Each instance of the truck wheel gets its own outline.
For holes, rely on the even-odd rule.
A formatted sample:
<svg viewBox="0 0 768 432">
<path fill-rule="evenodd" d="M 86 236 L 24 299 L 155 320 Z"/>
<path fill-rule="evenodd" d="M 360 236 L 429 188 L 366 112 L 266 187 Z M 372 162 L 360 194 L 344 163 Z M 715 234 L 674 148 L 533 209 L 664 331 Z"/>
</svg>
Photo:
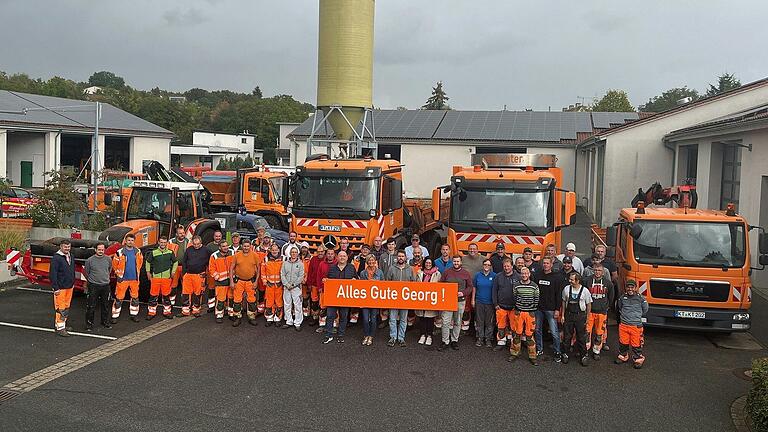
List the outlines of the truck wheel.
<svg viewBox="0 0 768 432">
<path fill-rule="evenodd" d="M 268 214 L 263 216 L 265 220 L 270 226 L 270 227 L 274 229 L 283 230 L 284 228 L 281 219 L 276 216 L 271 214 Z"/>
<path fill-rule="evenodd" d="M 201 237 L 203 246 L 207 246 L 209 243 L 213 241 L 214 237 L 214 230 L 209 228 L 203 231 L 200 236 Z"/>
</svg>

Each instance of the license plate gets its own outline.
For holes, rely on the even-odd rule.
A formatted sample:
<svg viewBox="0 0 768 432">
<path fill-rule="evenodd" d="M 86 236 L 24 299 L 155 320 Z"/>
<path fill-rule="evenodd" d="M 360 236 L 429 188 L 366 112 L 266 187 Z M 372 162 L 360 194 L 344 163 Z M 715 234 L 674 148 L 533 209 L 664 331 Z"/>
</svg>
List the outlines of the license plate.
<svg viewBox="0 0 768 432">
<path fill-rule="evenodd" d="M 705 312 L 691 311 L 675 311 L 675 316 L 679 318 L 705 319 L 706 315 Z"/>
<path fill-rule="evenodd" d="M 323 224 L 319 225 L 319 231 L 334 232 L 340 232 L 341 230 L 341 226 L 327 225 L 321 225 Z"/>
</svg>

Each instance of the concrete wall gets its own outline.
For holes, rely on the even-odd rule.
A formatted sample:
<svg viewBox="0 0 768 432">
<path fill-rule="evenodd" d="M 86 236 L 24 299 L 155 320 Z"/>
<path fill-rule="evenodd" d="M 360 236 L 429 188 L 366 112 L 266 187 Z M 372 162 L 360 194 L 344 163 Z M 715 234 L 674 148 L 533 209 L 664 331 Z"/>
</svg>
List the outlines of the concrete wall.
<svg viewBox="0 0 768 432">
<path fill-rule="evenodd" d="M 33 162 L 32 187 L 43 187 L 45 183 L 44 173 L 46 170 L 45 164 L 46 144 L 46 134 L 42 133 L 15 132 L 8 134 L 6 148 L 6 163 L 7 177 L 17 186 L 21 186 L 21 162 L 26 161 Z"/>
<path fill-rule="evenodd" d="M 764 190 L 768 185 L 764 178 L 768 176 L 768 128 L 760 130 L 751 131 L 743 134 L 743 144 L 752 144 L 753 148 L 751 152 L 742 147 L 739 207 L 739 213 L 744 216 L 751 225 L 760 226 L 768 229 L 768 215 L 765 211 L 768 206 L 768 191 Z M 752 279 L 754 284 L 762 288 L 768 288 L 768 269 L 760 271 L 754 271 Z M 758 255 L 757 230 L 753 230 L 750 234 L 751 244 L 751 255 L 753 266 L 758 266 L 757 261 Z"/>
<path fill-rule="evenodd" d="M 130 168 L 132 172 L 142 173 L 142 164 L 144 160 L 157 160 L 166 167 L 170 167 L 170 139 L 166 138 L 132 137 L 130 147 Z"/>
<path fill-rule="evenodd" d="M 607 143 L 602 215 L 602 222 L 614 220 L 620 209 L 627 206 L 639 187 L 647 188 L 651 183 L 658 181 L 667 187 L 673 180 L 673 163 L 674 153 L 662 144 L 663 137 L 672 131 L 688 127 L 764 104 L 768 97 L 768 85 L 754 88 L 720 99 L 714 100 L 653 120 L 605 136 Z M 700 148 L 699 162 L 702 157 Z M 587 175 L 580 172 L 576 175 Z"/>
<path fill-rule="evenodd" d="M 435 187 L 449 184 L 453 165 L 468 166 L 471 162 L 471 155 L 475 147 L 460 145 L 438 145 L 430 144 L 426 145 L 408 144 L 401 146 L 401 163 L 405 165 L 403 168 L 404 190 L 406 197 L 431 198 L 432 191 Z"/>
</svg>

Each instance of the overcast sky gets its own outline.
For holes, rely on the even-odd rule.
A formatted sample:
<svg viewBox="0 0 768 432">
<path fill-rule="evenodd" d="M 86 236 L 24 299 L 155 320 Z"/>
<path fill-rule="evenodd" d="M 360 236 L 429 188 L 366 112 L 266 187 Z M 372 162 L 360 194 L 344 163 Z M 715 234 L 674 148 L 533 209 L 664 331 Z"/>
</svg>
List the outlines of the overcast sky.
<svg viewBox="0 0 768 432">
<path fill-rule="evenodd" d="M 417 108 L 424 103 L 436 81 L 441 79 L 454 109 L 518 109 L 558 110 L 583 98 L 599 96 L 612 87 L 626 90 L 635 106 L 666 89 L 685 85 L 701 90 L 725 70 L 735 74 L 744 83 L 767 77 L 768 0 L 719 2 L 706 0 L 621 1 L 423 0 L 378 0 L 376 7 L 375 34 L 374 104 L 383 108 Z M 181 91 L 194 87 L 248 91 L 258 84 L 266 95 L 290 94 L 302 101 L 315 102 L 317 47 L 318 0 L 153 0 L 110 1 L 72 0 L 0 0 L 0 70 L 45 78 L 57 75 L 85 82 L 93 71 L 108 70 L 124 77 L 129 85 L 143 89 L 155 87 Z"/>
</svg>

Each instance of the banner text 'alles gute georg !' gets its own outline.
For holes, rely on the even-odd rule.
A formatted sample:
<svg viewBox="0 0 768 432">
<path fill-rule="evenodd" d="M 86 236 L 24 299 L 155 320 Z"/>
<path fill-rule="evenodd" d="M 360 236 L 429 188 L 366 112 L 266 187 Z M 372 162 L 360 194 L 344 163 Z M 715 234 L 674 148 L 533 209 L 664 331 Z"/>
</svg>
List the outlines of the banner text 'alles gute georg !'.
<svg viewBox="0 0 768 432">
<path fill-rule="evenodd" d="M 324 305 L 328 306 L 420 310 L 437 310 L 446 311 L 458 309 L 458 284 L 454 283 L 411 282 L 366 280 L 347 280 L 329 279 L 325 282 L 324 297 Z"/>
</svg>

